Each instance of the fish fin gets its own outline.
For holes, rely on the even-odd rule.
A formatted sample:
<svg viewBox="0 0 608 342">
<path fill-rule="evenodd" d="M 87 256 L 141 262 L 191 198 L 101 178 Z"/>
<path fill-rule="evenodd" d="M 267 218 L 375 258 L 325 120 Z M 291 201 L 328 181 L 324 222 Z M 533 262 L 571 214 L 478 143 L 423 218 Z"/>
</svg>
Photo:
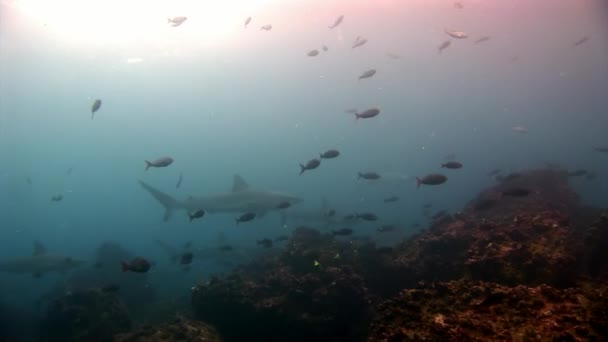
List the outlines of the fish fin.
<svg viewBox="0 0 608 342">
<path fill-rule="evenodd" d="M 163 221 L 167 221 L 172 215 L 174 210 L 184 208 L 183 204 L 169 195 L 164 193 L 157 189 L 140 180 L 139 182 L 142 187 L 147 191 L 158 201 L 162 204 L 165 209 L 165 212 L 163 217 Z"/>
<path fill-rule="evenodd" d="M 238 192 L 245 191 L 249 189 L 249 185 L 240 175 L 236 174 L 235 174 L 233 178 L 233 183 L 232 192 Z"/>
<path fill-rule="evenodd" d="M 143 161 L 147 164 L 146 165 L 145 170 L 147 171 L 152 165 L 152 163 L 146 160 Z"/>
<path fill-rule="evenodd" d="M 416 188 L 418 189 L 422 183 L 422 180 L 418 177 L 416 177 Z"/>
<path fill-rule="evenodd" d="M 121 261 L 121 266 L 122 272 L 127 272 L 128 270 L 128 265 L 123 261 Z"/>
<path fill-rule="evenodd" d="M 42 255 L 46 254 L 46 249 L 43 244 L 38 241 L 34 241 L 34 248 L 33 255 L 36 256 Z"/>
<path fill-rule="evenodd" d="M 301 168 L 301 170 L 299 174 L 301 175 L 305 172 L 306 168 L 303 164 L 299 164 L 299 165 Z"/>
</svg>

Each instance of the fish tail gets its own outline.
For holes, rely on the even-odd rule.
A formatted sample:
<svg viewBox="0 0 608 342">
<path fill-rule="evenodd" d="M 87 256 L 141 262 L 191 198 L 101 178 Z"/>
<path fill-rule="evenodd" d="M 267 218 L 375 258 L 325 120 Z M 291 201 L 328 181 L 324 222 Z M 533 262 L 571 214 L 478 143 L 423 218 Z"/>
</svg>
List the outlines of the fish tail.
<svg viewBox="0 0 608 342">
<path fill-rule="evenodd" d="M 359 113 L 356 112 L 354 113 L 355 117 L 356 120 L 362 117 L 361 116 Z"/>
<path fill-rule="evenodd" d="M 190 222 L 192 222 L 194 218 L 194 216 L 189 214 L 188 213 L 189 221 Z"/>
<path fill-rule="evenodd" d="M 441 168 L 445 168 L 447 164 L 443 163 L 445 164 L 441 164 Z"/>
<path fill-rule="evenodd" d="M 416 177 L 416 188 L 418 189 L 422 183 L 422 180 L 418 177 Z"/>
<path fill-rule="evenodd" d="M 151 166 L 152 168 L 152 163 L 146 160 L 143 161 L 147 164 L 146 165 L 145 170 L 147 171 Z"/>
<path fill-rule="evenodd" d="M 129 268 L 127 264 L 123 261 L 121 261 L 121 264 L 122 272 L 127 272 Z"/>
<path fill-rule="evenodd" d="M 238 226 L 240 221 L 239 220 L 237 217 L 235 220 L 235 224 Z"/>
<path fill-rule="evenodd" d="M 362 175 L 362 173 L 358 172 L 357 179 L 359 179 L 363 178 Z"/>
<path fill-rule="evenodd" d="M 304 165 L 300 164 L 299 165 L 301 168 L 301 170 L 299 174 L 301 175 L 305 172 L 306 168 Z"/>
</svg>

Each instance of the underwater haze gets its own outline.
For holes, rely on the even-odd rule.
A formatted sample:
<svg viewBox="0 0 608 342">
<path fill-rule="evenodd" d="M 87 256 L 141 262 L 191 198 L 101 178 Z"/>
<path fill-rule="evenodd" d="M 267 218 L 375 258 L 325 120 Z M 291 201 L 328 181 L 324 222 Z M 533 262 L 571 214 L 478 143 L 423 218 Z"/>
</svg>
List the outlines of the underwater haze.
<svg viewBox="0 0 608 342">
<path fill-rule="evenodd" d="M 608 3 L 603 0 L 463 0 L 459 9 L 452 0 L 256 1 L 72 1 L 0 0 L 0 262 L 32 256 L 34 240 L 45 246 L 46 251 L 86 262 L 77 269 L 100 273 L 108 267 L 120 272 L 121 264 L 96 264 L 98 247 L 109 241 L 152 263 L 144 284 L 157 292 L 156 300 L 187 296 L 193 284 L 262 255 L 281 251 L 281 242 L 268 249 L 257 242 L 290 234 L 297 226 L 310 226 L 329 233 L 348 227 L 355 232 L 345 239 L 368 236 L 379 245 L 393 245 L 427 226 L 437 211 L 457 212 L 481 190 L 497 182 L 490 172 L 499 168 L 503 175 L 550 164 L 572 172 L 582 170 L 595 177 L 574 177 L 571 183 L 586 204 L 608 207 L 608 153 L 599 151 L 608 145 Z M 70 283 L 72 271 L 39 271 L 31 272 L 0 272 L 0 301 L 35 311 L 38 300 L 58 284 Z M 231 197 L 236 175 L 265 195 L 279 193 L 303 199 L 282 210 L 278 199 L 263 203 L 260 197 L 230 199 L 231 210 L 200 208 L 206 215 L 189 221 L 187 199 L 222 194 Z M 169 220 L 162 221 L 166 209 L 139 181 L 178 201 Z M 334 159 L 322 159 L 319 167 L 301 173 L 300 165 L 333 148 L 341 154 Z M 173 261 L 165 245 L 178 251 L 193 250 L 194 260 L 187 268 Z M 448 176 L 445 184 L 417 186 L 417 180 L 432 173 Z M 372 212 L 379 220 L 339 221 L 346 216 Z M 171 156 L 171 165 L 147 169 L 144 160 L 151 161 Z M 235 224 L 235 219 L 249 211 L 257 216 L 251 221 Z M 379 108 L 376 117 L 358 118 L 366 109 Z M 459 170 L 440 167 L 450 160 L 464 165 Z M 380 179 L 360 179 L 358 173 L 376 172 Z M 235 252 L 227 256 L 215 250 L 229 244 Z M 396 225 L 396 231 L 378 233 L 381 225 Z M 102 106 L 92 116 L 91 105 L 99 98 Z M 377 71 L 370 77 L 358 79 L 367 69 Z M 304 212 L 318 214 L 316 218 L 295 217 Z M 166 18 L 188 17 L 178 24 Z"/>
</svg>

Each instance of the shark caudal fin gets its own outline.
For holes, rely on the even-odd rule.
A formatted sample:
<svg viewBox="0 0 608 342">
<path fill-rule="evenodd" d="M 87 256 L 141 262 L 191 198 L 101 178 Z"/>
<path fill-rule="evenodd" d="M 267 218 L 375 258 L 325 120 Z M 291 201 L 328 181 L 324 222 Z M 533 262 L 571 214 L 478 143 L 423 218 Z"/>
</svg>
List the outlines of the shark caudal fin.
<svg viewBox="0 0 608 342">
<path fill-rule="evenodd" d="M 184 208 L 182 203 L 175 199 L 169 195 L 155 188 L 140 180 L 139 182 L 141 186 L 161 204 L 164 206 L 165 212 L 163 217 L 163 221 L 167 221 L 172 215 L 175 210 Z"/>
</svg>

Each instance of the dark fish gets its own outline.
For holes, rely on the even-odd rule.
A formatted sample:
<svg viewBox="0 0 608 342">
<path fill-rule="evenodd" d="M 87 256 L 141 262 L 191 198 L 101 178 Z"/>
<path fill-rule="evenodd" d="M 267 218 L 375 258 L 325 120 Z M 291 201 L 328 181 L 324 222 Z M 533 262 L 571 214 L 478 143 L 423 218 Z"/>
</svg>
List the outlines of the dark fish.
<svg viewBox="0 0 608 342">
<path fill-rule="evenodd" d="M 176 184 L 176 188 L 179 189 L 181 185 L 183 180 L 183 176 L 181 172 L 180 172 L 177 183 Z"/>
<path fill-rule="evenodd" d="M 412 228 L 416 228 L 420 226 L 420 224 L 418 223 L 412 223 L 411 226 Z"/>
<path fill-rule="evenodd" d="M 381 233 L 392 232 L 396 230 L 397 230 L 398 227 L 395 225 L 383 225 L 377 229 L 377 232 Z"/>
<path fill-rule="evenodd" d="M 73 168 L 71 167 L 66 170 L 66 175 L 69 175 L 67 176 L 71 175 L 71 174 L 73 170 Z"/>
<path fill-rule="evenodd" d="M 232 251 L 233 249 L 234 248 L 230 245 L 221 245 L 219 248 L 220 251 L 225 252 Z"/>
<path fill-rule="evenodd" d="M 449 40 L 444 42 L 438 46 L 438 53 L 440 53 L 451 45 L 451 40 L 450 42 Z"/>
<path fill-rule="evenodd" d="M 391 203 L 399 201 L 399 197 L 397 196 L 390 196 L 390 197 L 383 199 L 384 203 Z"/>
<path fill-rule="evenodd" d="M 51 197 L 51 202 L 59 202 L 63 200 L 63 195 L 59 194 L 60 195 L 55 195 Z"/>
<path fill-rule="evenodd" d="M 239 223 L 252 221 L 256 216 L 256 214 L 254 213 L 249 212 L 249 213 L 242 214 L 241 216 L 235 219 L 237 226 Z"/>
<path fill-rule="evenodd" d="M 325 45 L 323 45 L 322 48 L 323 51 L 326 52 L 328 51 L 328 47 Z"/>
<path fill-rule="evenodd" d="M 464 166 L 460 163 L 456 161 L 448 161 L 450 162 L 444 163 L 440 166 L 443 168 L 454 169 L 459 169 L 463 167 Z"/>
<path fill-rule="evenodd" d="M 371 69 L 363 72 L 358 78 L 359 80 L 373 77 L 376 73 L 376 71 L 375 69 Z"/>
<path fill-rule="evenodd" d="M 246 29 L 247 27 L 250 23 L 252 19 L 251 15 L 250 17 L 247 17 L 244 23 L 244 28 Z"/>
<path fill-rule="evenodd" d="M 608 147 L 594 147 L 594 149 L 596 152 L 607 153 L 608 153 Z"/>
<path fill-rule="evenodd" d="M 429 174 L 421 178 L 417 177 L 416 176 L 417 188 L 419 188 L 421 184 L 427 185 L 439 185 L 444 183 L 447 181 L 447 177 L 445 175 L 439 174 Z"/>
<path fill-rule="evenodd" d="M 359 214 L 355 214 L 356 219 L 360 219 L 368 221 L 375 221 L 378 219 L 377 215 L 376 215 L 372 213 L 363 213 Z"/>
<path fill-rule="evenodd" d="M 462 3 L 460 2 L 455 2 L 454 5 L 455 8 L 458 9 L 463 9 L 464 7 Z"/>
<path fill-rule="evenodd" d="M 182 254 L 180 260 L 180 264 L 183 265 L 188 265 L 192 262 L 193 258 L 193 253 L 189 252 L 185 252 L 187 253 Z"/>
<path fill-rule="evenodd" d="M 374 172 L 359 172 L 357 178 L 357 179 L 361 179 L 362 178 L 366 180 L 376 180 L 381 178 L 381 177 L 378 173 Z"/>
<path fill-rule="evenodd" d="M 26 177 L 26 182 L 28 185 L 32 185 L 32 181 L 30 177 Z"/>
<path fill-rule="evenodd" d="M 197 219 L 202 218 L 205 214 L 206 213 L 203 209 L 199 209 L 194 212 L 190 213 L 188 213 L 188 216 L 191 223 L 194 219 Z"/>
<path fill-rule="evenodd" d="M 260 30 L 264 30 L 269 31 L 272 29 L 272 25 L 271 24 L 267 24 L 262 26 L 261 25 Z"/>
<path fill-rule="evenodd" d="M 315 49 L 310 51 L 307 54 L 307 56 L 311 57 L 315 57 L 315 56 L 319 55 L 319 51 Z"/>
<path fill-rule="evenodd" d="M 331 209 L 327 211 L 326 215 L 327 217 L 331 217 L 335 216 L 336 212 L 336 210 L 332 209 Z"/>
<path fill-rule="evenodd" d="M 341 229 L 332 231 L 332 235 L 336 236 L 345 236 L 352 235 L 353 231 L 352 229 L 348 228 L 343 228 Z"/>
<path fill-rule="evenodd" d="M 330 159 L 338 157 L 340 154 L 341 153 L 337 150 L 333 149 L 329 150 L 328 150 L 320 154 L 320 159 Z"/>
<path fill-rule="evenodd" d="M 120 290 L 120 286 L 116 284 L 108 284 L 101 287 L 100 290 L 105 293 L 116 293 Z"/>
<path fill-rule="evenodd" d="M 279 203 L 276 208 L 279 209 L 286 209 L 290 207 L 291 205 L 291 203 L 287 201 L 285 201 L 280 203 Z"/>
<path fill-rule="evenodd" d="M 316 169 L 320 164 L 320 160 L 318 159 L 310 159 L 305 165 L 301 164 L 300 165 L 301 168 L 300 175 L 304 173 L 305 171 L 310 170 Z"/>
<path fill-rule="evenodd" d="M 583 169 L 579 169 L 577 170 L 572 172 L 568 172 L 567 175 L 570 177 L 577 177 L 584 176 L 588 174 L 588 171 Z"/>
<path fill-rule="evenodd" d="M 427 203 L 422 206 L 422 207 L 426 209 L 428 209 L 432 207 L 434 205 L 431 203 Z"/>
<path fill-rule="evenodd" d="M 589 36 L 585 36 L 581 38 L 573 43 L 573 46 L 576 47 L 581 45 L 589 41 L 590 39 L 590 37 Z"/>
<path fill-rule="evenodd" d="M 96 99 L 93 104 L 91 108 L 91 112 L 92 116 L 91 119 L 94 119 L 94 115 L 100 108 L 102 104 L 102 101 L 100 99 Z"/>
<path fill-rule="evenodd" d="M 527 189 L 523 188 L 515 187 L 516 188 L 510 188 L 502 191 L 499 193 L 503 196 L 518 197 L 524 197 L 529 195 L 531 191 Z"/>
<path fill-rule="evenodd" d="M 151 162 L 145 159 L 146 166 L 145 170 L 147 170 L 151 167 L 155 167 L 158 168 L 162 167 L 166 167 L 172 164 L 174 160 L 170 157 L 163 157 Z"/>
<path fill-rule="evenodd" d="M 265 238 L 261 240 L 259 240 L 258 239 L 257 244 L 262 246 L 264 248 L 272 248 L 273 246 L 273 241 L 270 239 Z"/>
<path fill-rule="evenodd" d="M 193 242 L 191 241 L 187 241 L 189 242 L 184 243 L 183 247 L 184 249 L 188 249 L 192 247 Z"/>
<path fill-rule="evenodd" d="M 123 261 L 121 263 L 123 272 L 127 272 L 128 271 L 138 273 L 144 273 L 148 272 L 151 266 L 149 262 L 145 259 L 140 257 L 135 257 L 131 262 L 127 263 Z"/>
<path fill-rule="evenodd" d="M 495 176 L 502 172 L 502 170 L 500 169 L 495 169 L 491 171 L 487 174 L 487 175 L 491 177 L 494 176 Z"/>
<path fill-rule="evenodd" d="M 334 22 L 332 25 L 328 26 L 331 30 L 332 29 L 340 25 L 342 22 L 344 18 L 344 15 L 340 15 Z"/>
<path fill-rule="evenodd" d="M 376 117 L 380 112 L 381 111 L 377 108 L 370 108 L 360 113 L 358 112 L 354 113 L 356 118 L 357 119 L 361 119 L 359 118 L 366 119 Z"/>
<path fill-rule="evenodd" d="M 358 47 L 360 47 L 367 43 L 367 39 L 363 38 L 357 37 L 357 39 L 352 46 L 352 49 L 354 49 Z"/>
<path fill-rule="evenodd" d="M 275 242 L 281 242 L 286 241 L 290 238 L 286 235 L 283 235 L 279 236 L 275 238 Z"/>
<path fill-rule="evenodd" d="M 492 38 L 489 36 L 485 36 L 481 37 L 474 42 L 474 44 L 478 44 L 489 41 Z"/>
<path fill-rule="evenodd" d="M 99 261 L 97 261 L 93 266 L 94 268 L 99 269 L 103 268 L 103 262 Z"/>
</svg>

